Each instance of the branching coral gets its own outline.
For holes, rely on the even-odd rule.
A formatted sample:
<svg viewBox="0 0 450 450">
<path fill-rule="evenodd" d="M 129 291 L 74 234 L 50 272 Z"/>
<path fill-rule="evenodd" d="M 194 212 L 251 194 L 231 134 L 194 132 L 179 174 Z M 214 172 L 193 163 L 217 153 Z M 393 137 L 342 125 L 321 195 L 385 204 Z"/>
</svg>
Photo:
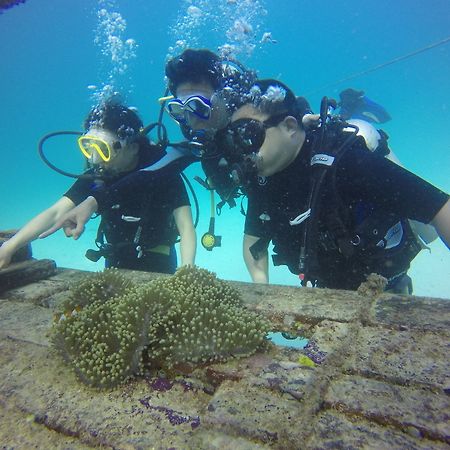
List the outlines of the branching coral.
<svg viewBox="0 0 450 450">
<path fill-rule="evenodd" d="M 90 385 L 102 388 L 115 386 L 142 370 L 142 354 L 145 349 L 148 361 L 152 364 L 167 368 L 186 363 L 203 363 L 248 355 L 254 352 L 263 341 L 269 326 L 266 321 L 243 307 L 237 291 L 208 271 L 191 267 L 183 267 L 174 276 L 155 280 L 142 286 L 136 287 L 117 271 L 107 271 L 90 277 L 73 290 L 64 307 L 82 307 L 78 311 L 55 323 L 52 341 L 65 360 L 73 366 L 80 379 Z"/>
</svg>

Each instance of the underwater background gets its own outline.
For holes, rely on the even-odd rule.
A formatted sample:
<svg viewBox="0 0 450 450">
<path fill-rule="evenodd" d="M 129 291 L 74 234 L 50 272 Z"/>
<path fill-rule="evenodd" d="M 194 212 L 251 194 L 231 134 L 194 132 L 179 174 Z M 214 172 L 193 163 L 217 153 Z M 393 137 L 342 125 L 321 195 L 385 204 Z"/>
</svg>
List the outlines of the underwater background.
<svg viewBox="0 0 450 450">
<path fill-rule="evenodd" d="M 448 38 L 450 27 L 450 5 L 448 0 L 365 0 L 327 0 L 320 2 L 301 0 L 118 0 L 114 1 L 96 0 L 29 0 L 0 14 L 0 126 L 1 148 L 0 181 L 0 230 L 19 227 L 60 198 L 74 181 L 49 169 L 38 157 L 37 144 L 42 135 L 59 130 L 81 131 L 83 119 L 98 98 L 112 90 L 121 92 L 126 104 L 137 107 L 145 124 L 156 121 L 159 111 L 158 99 L 165 92 L 164 65 L 168 56 L 180 53 L 185 46 L 229 49 L 244 65 L 257 70 L 260 78 L 275 77 L 289 85 L 297 95 L 305 95 L 317 112 L 322 95 L 338 98 L 339 92 L 348 87 L 364 90 L 369 97 L 384 106 L 393 119 L 380 127 L 390 135 L 390 147 L 405 167 L 444 190 L 450 192 L 450 42 L 446 42 L 392 64 L 383 64 Z M 215 271 L 220 278 L 250 281 L 242 256 L 243 217 L 238 204 L 233 210 L 225 206 L 216 221 L 216 233 L 222 236 L 222 246 L 208 253 L 198 242 L 197 265 Z M 415 294 L 450 298 L 450 253 L 441 241 L 435 241 L 413 261 L 411 272 Z M 103 261 L 93 263 L 84 257 L 85 250 L 93 247 L 98 221 L 91 219 L 83 236 L 77 242 L 66 238 L 62 232 L 33 243 L 34 257 L 54 259 L 58 266 L 96 271 L 103 267 Z M 82 160 L 74 138 L 60 136 L 46 146 L 48 158 L 59 167 L 78 174 L 82 169 Z M 200 220 L 197 228 L 198 240 L 208 228 L 210 207 L 209 193 L 192 180 L 200 205 Z M 271 283 L 299 285 L 298 279 L 284 266 L 271 269 Z M 181 137 L 175 124 L 165 117 L 171 141 L 179 141 Z M 190 179 L 203 173 L 198 162 L 184 172 Z M 351 75 L 368 71 L 363 75 L 338 83 Z M 367 70 L 382 65 L 378 70 Z"/>
</svg>

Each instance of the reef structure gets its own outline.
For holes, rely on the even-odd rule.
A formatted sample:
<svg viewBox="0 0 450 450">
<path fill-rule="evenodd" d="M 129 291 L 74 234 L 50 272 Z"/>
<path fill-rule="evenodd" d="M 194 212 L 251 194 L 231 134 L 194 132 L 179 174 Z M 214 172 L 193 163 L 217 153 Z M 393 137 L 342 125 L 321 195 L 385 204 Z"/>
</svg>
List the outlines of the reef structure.
<svg viewBox="0 0 450 450">
<path fill-rule="evenodd" d="M 144 362 L 152 368 L 172 369 L 180 365 L 193 365 L 227 360 L 231 358 L 247 356 L 253 353 L 263 344 L 270 325 L 266 320 L 243 307 L 239 294 L 236 290 L 207 270 L 188 266 L 180 268 L 173 277 L 163 277 L 139 286 L 135 285 L 117 270 L 111 269 L 87 277 L 83 282 L 73 289 L 68 299 L 62 306 L 62 311 L 56 315 L 52 333 L 52 342 L 65 361 L 72 366 L 80 380 L 89 385 L 100 388 L 111 388 L 126 381 L 143 370 Z"/>
<path fill-rule="evenodd" d="M 129 449 L 156 448 L 199 449 L 207 448 L 260 449 L 306 449 L 330 448 L 448 449 L 450 444 L 448 358 L 450 335 L 450 304 L 448 300 L 383 293 L 377 296 L 365 295 L 352 291 L 229 282 L 239 293 L 248 309 L 261 313 L 271 321 L 271 331 L 286 335 L 286 341 L 299 334 L 309 339 L 305 348 L 271 344 L 247 358 L 196 367 L 191 373 L 179 372 L 177 368 L 165 375 L 158 371 L 145 372 L 145 376 L 110 392 L 90 388 L 74 381 L 72 366 L 62 367 L 61 358 L 49 347 L 48 330 L 55 306 L 74 293 L 69 287 L 84 279 L 86 273 L 71 269 L 60 269 L 55 273 L 5 290 L 0 296 L 0 441 L 5 448 L 106 448 Z M 159 276 L 153 273 L 120 271 L 136 284 L 149 282 Z M 34 260 L 18 264 L 14 270 L 26 281 L 26 272 L 38 262 Z M 59 320 L 55 324 L 67 322 L 71 315 Z"/>
</svg>

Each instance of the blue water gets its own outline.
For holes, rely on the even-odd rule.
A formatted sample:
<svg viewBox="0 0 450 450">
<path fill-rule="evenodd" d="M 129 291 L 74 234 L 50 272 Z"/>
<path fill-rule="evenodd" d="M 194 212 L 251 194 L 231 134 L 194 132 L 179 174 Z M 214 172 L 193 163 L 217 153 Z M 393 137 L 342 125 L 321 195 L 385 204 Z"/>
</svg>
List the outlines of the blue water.
<svg viewBox="0 0 450 450">
<path fill-rule="evenodd" d="M 307 345 L 309 341 L 307 338 L 299 337 L 286 338 L 281 332 L 271 332 L 267 334 L 267 339 L 271 340 L 273 344 L 283 347 L 302 349 Z"/>
<path fill-rule="evenodd" d="M 322 95 L 335 96 L 344 88 L 351 87 L 363 90 L 388 110 L 394 120 L 382 126 L 390 135 L 391 148 L 406 167 L 446 191 L 450 191 L 450 114 L 448 101 L 450 90 L 450 43 L 350 81 L 322 88 L 336 81 L 411 52 L 447 37 L 450 29 L 449 0 L 345 1 L 259 0 L 268 14 L 249 18 L 250 24 L 254 26 L 257 46 L 251 54 L 238 56 L 244 63 L 258 70 L 260 77 L 278 77 L 292 87 L 296 93 L 306 95 L 316 110 Z M 86 86 L 100 85 L 110 73 L 111 67 L 94 44 L 98 5 L 97 1 L 29 0 L 24 4 L 13 8 L 0 15 L 1 66 L 0 73 L 0 127 L 2 163 L 0 167 L 0 229 L 18 227 L 58 199 L 73 181 L 51 171 L 37 158 L 37 142 L 44 133 L 56 130 L 81 130 L 81 122 L 92 105 L 92 92 Z M 120 13 L 127 23 L 125 34 L 137 42 L 136 58 L 129 61 L 129 68 L 117 82 L 129 104 L 137 107 L 146 124 L 156 119 L 158 110 L 157 98 L 164 93 L 163 70 L 166 56 L 177 39 L 186 38 L 197 45 L 214 49 L 227 42 L 226 27 L 234 17 L 226 17 L 213 5 L 225 4 L 226 0 L 171 1 L 124 0 L 104 3 Z M 222 235 L 223 246 L 210 253 L 198 247 L 197 263 L 228 279 L 250 280 L 240 254 L 243 219 L 238 208 L 229 211 L 226 207 L 217 222 L 216 232 Z M 432 253 L 424 252 L 414 261 L 412 269 L 416 294 L 450 297 L 450 253 L 440 241 L 432 245 Z M 56 259 L 58 266 L 98 270 L 102 263 L 93 264 L 84 258 L 84 251 L 92 245 L 97 223 L 91 221 L 85 234 L 78 242 L 70 241 L 60 233 L 46 240 L 34 243 L 35 257 Z M 78 172 L 81 162 L 74 143 L 70 139 L 50 148 L 55 161 L 66 168 Z M 177 27 L 189 4 L 213 11 L 206 22 L 188 32 Z M 202 235 L 208 228 L 209 196 L 197 186 L 202 213 L 197 234 Z M 283 267 L 271 270 L 271 282 L 298 285 L 296 278 Z M 235 0 L 239 8 L 258 11 L 251 0 Z M 263 32 L 270 32 L 277 43 L 257 44 Z M 200 167 L 193 166 L 187 170 L 188 176 L 201 175 Z M 172 140 L 180 139 L 175 127 L 170 126 Z M 186 35 L 177 36 L 174 29 Z"/>
</svg>

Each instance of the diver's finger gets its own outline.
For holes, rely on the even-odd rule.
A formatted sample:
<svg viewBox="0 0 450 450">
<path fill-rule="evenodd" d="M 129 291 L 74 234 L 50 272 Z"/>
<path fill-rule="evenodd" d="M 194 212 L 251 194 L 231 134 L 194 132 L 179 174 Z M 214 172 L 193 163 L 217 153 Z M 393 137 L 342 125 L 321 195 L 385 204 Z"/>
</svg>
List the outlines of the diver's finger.
<svg viewBox="0 0 450 450">
<path fill-rule="evenodd" d="M 40 239 L 42 239 L 47 237 L 53 234 L 57 231 L 62 227 L 62 223 L 60 223 L 56 222 L 53 226 L 46 231 L 42 233 L 37 237 Z"/>
<path fill-rule="evenodd" d="M 66 237 L 70 237 L 69 238 L 73 236 L 73 231 L 74 227 L 72 226 L 63 226 L 63 231 Z"/>
<path fill-rule="evenodd" d="M 82 222 L 78 222 L 76 227 L 72 232 L 72 237 L 76 240 L 82 235 L 85 229 L 85 227 L 83 223 Z"/>
</svg>

